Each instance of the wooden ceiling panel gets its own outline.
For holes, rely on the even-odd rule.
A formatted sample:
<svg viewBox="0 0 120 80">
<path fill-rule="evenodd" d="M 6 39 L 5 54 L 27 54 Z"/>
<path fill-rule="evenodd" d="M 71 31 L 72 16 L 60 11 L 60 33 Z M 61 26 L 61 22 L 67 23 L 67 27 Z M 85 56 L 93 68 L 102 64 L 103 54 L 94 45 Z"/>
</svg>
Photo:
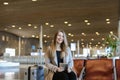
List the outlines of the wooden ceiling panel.
<svg viewBox="0 0 120 80">
<path fill-rule="evenodd" d="M 33 35 L 31 34 L 39 35 L 39 28 L 41 24 L 43 27 L 43 33 L 50 36 L 52 40 L 53 35 L 58 29 L 62 29 L 66 31 L 67 34 L 70 33 L 74 34 L 74 37 L 70 37 L 68 36 L 70 42 L 71 40 L 72 39 L 79 40 L 82 38 L 83 38 L 87 41 L 86 43 L 90 42 L 89 39 L 94 36 L 96 43 L 101 40 L 102 37 L 104 37 L 109 34 L 110 31 L 112 31 L 117 35 L 118 22 L 119 16 L 120 15 L 119 12 L 119 0 L 38 0 L 35 2 L 34 2 L 31 0 L 8 0 L 9 4 L 10 5 L 3 5 L 3 2 L 7 1 L 5 0 L 1 0 L 0 3 L 0 31 L 5 31 L 6 28 L 7 30 L 7 32 L 13 33 L 19 36 L 31 37 Z M 88 27 L 84 21 L 86 19 L 92 24 L 90 25 Z M 66 26 L 68 25 L 64 24 L 64 21 L 68 21 L 69 24 L 72 24 L 72 26 Z M 109 18 L 110 20 L 110 24 L 106 24 L 106 18 Z M 95 33 L 95 32 L 99 32 L 100 33 L 100 37 L 97 37 Z M 81 33 L 84 33 L 82 32 L 86 33 L 87 37 L 82 36 Z M 48 22 L 50 25 L 47 26 L 46 27 L 45 23 Z M 50 26 L 51 25 L 54 25 L 54 28 L 50 28 Z M 13 25 L 17 26 L 14 28 L 10 27 Z M 36 29 L 32 28 L 35 26 L 39 27 Z M 28 24 L 32 24 L 32 26 L 28 26 Z M 21 27 L 22 29 L 20 30 L 17 28 Z"/>
</svg>

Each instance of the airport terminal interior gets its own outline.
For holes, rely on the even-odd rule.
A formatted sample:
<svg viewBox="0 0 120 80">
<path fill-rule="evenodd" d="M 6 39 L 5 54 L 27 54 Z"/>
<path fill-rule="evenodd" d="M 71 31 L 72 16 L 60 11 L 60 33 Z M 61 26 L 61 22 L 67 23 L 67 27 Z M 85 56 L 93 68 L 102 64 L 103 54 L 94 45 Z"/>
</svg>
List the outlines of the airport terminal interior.
<svg viewBox="0 0 120 80">
<path fill-rule="evenodd" d="M 53 39 L 55 33 L 59 30 L 64 30 L 67 36 L 68 44 L 71 50 L 73 59 L 74 65 L 73 69 L 76 74 L 78 80 L 120 80 L 120 0 L 0 0 L 0 80 L 37 80 L 34 78 L 29 79 L 26 75 L 29 66 L 39 65 L 43 67 L 44 69 L 44 76 L 46 76 L 48 72 L 48 70 L 46 66 L 45 65 L 44 55 L 46 52 L 47 47 L 50 45 Z"/>
</svg>

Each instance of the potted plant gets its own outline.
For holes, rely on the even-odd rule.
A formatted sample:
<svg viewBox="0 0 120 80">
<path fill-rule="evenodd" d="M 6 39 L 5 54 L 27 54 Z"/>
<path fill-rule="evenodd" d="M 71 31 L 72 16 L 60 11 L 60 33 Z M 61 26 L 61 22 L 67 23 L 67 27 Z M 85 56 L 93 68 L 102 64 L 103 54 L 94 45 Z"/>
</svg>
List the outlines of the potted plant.
<svg viewBox="0 0 120 80">
<path fill-rule="evenodd" d="M 113 57 L 115 54 L 116 49 L 117 45 L 117 37 L 115 35 L 111 34 L 110 34 L 106 37 L 105 42 L 106 45 L 108 49 L 109 48 L 110 52 L 109 50 L 109 53 L 107 53 L 107 57 Z"/>
</svg>

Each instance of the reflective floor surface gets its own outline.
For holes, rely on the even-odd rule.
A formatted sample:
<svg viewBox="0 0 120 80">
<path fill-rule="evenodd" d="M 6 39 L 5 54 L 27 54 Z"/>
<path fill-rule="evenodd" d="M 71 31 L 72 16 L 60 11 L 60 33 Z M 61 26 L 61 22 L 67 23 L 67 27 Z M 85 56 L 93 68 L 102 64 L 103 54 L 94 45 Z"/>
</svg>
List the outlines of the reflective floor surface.
<svg viewBox="0 0 120 80">
<path fill-rule="evenodd" d="M 24 80 L 24 72 L 27 68 L 29 66 L 25 65 L 20 65 L 20 67 L 14 67 L 16 68 L 12 67 L 14 68 L 11 67 L 9 68 L 10 67 L 6 68 L 8 67 L 2 68 L 0 68 L 0 80 Z"/>
</svg>

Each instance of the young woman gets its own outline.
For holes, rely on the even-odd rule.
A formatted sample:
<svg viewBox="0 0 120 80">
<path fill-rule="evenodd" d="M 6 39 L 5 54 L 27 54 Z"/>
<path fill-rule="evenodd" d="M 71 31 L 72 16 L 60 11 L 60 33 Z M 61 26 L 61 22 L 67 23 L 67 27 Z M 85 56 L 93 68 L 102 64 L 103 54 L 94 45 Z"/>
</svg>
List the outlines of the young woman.
<svg viewBox="0 0 120 80">
<path fill-rule="evenodd" d="M 68 44 L 65 32 L 61 30 L 60 30 L 55 34 L 54 39 L 51 45 L 52 46 L 49 46 L 46 53 L 45 54 L 45 64 L 49 70 L 49 72 L 47 76 L 46 75 L 46 80 L 77 80 L 76 78 L 76 74 L 72 71 L 73 63 L 73 61 L 71 51 L 69 47 L 68 48 Z M 60 63 L 61 65 L 63 62 L 64 66 L 66 66 L 66 69 L 65 67 L 61 67 Z"/>
</svg>

